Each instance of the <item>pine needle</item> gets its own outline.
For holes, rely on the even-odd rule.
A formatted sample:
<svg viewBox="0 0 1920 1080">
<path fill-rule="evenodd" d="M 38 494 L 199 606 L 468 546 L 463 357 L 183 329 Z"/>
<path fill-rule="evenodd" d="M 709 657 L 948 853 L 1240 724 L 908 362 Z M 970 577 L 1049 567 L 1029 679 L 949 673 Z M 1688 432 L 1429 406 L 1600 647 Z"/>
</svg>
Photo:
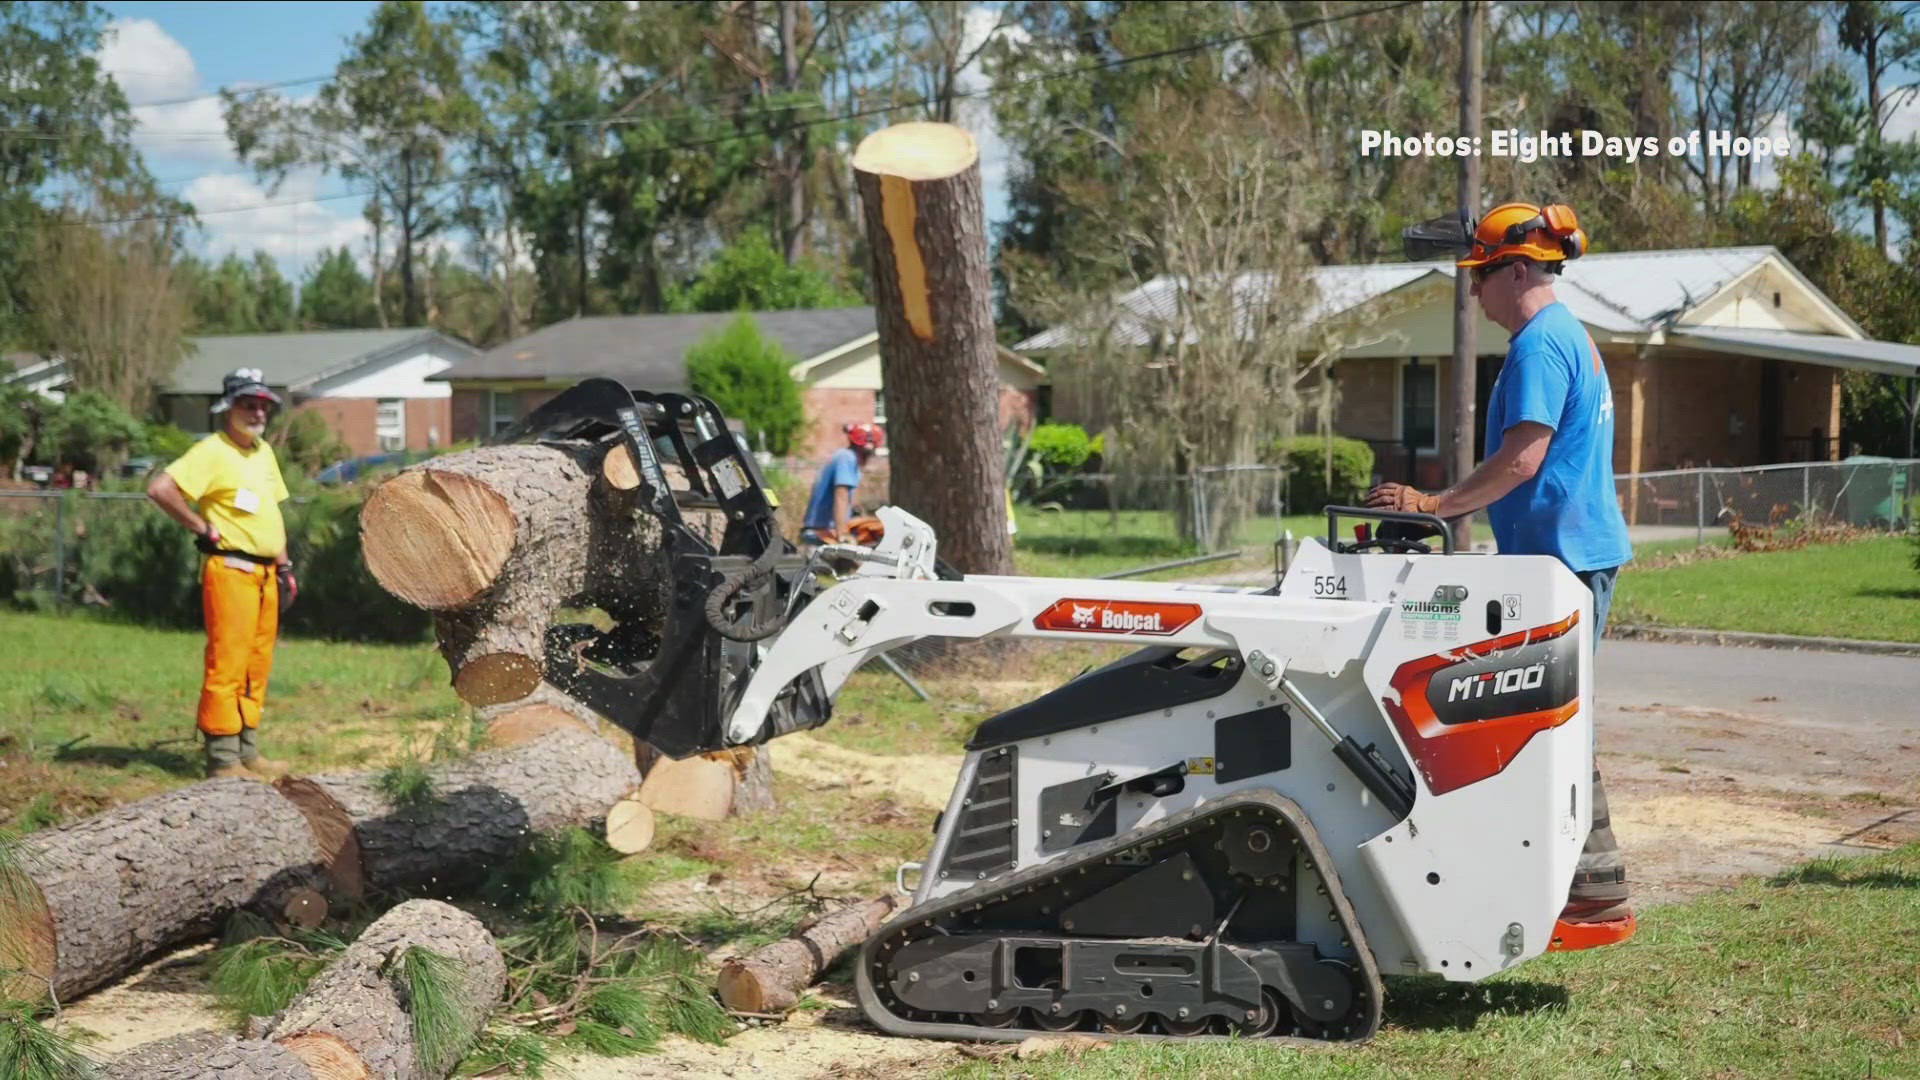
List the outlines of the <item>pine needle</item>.
<svg viewBox="0 0 1920 1080">
<path fill-rule="evenodd" d="M 532 1033 L 506 1027 L 494 1027 L 485 1031 L 457 1068 L 454 1075 L 464 1077 L 482 1075 L 495 1075 L 502 1069 L 512 1075 L 540 1078 L 550 1060 L 546 1040 Z"/>
<path fill-rule="evenodd" d="M 258 937 L 221 948 L 210 956 L 210 982 L 219 1007 L 237 1019 L 274 1015 L 284 1010 L 345 943 L 323 933 L 310 933 L 299 940 L 277 937 Z"/>
<path fill-rule="evenodd" d="M 415 944 L 407 948 L 399 958 L 399 974 L 412 1024 L 416 1071 L 424 1075 L 445 1075 L 458 1059 L 470 1033 L 465 1030 L 464 1017 L 470 1013 L 470 990 L 458 961 Z"/>
<path fill-rule="evenodd" d="M 525 849 L 494 872 L 482 889 L 482 896 L 503 906 L 535 914 L 579 908 L 596 912 L 616 910 L 630 898 L 631 886 L 620 867 L 621 856 L 610 848 L 602 837 L 579 827 L 535 836 Z"/>
<path fill-rule="evenodd" d="M 97 1066 L 68 1039 L 41 1023 L 32 1004 L 15 1000 L 0 1001 L 0 1076 L 12 1080 L 88 1080 L 98 1076 Z"/>
<path fill-rule="evenodd" d="M 438 798 L 432 775 L 426 764 L 418 761 L 404 761 L 385 769 L 375 778 L 374 786 L 396 809 L 421 810 L 432 805 Z"/>
</svg>

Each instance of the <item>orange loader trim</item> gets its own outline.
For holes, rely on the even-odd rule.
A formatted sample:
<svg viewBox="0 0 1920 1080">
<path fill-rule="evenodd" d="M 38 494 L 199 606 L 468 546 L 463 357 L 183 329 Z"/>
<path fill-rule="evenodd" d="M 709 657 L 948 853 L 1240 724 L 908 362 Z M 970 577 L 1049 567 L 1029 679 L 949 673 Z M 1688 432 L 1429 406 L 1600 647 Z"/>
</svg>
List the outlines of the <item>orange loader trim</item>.
<svg viewBox="0 0 1920 1080">
<path fill-rule="evenodd" d="M 1572 923 L 1558 919 L 1547 952 L 1583 950 L 1622 943 L 1633 937 L 1637 929 L 1637 919 L 1630 913 L 1626 918 L 1612 921 Z"/>
</svg>

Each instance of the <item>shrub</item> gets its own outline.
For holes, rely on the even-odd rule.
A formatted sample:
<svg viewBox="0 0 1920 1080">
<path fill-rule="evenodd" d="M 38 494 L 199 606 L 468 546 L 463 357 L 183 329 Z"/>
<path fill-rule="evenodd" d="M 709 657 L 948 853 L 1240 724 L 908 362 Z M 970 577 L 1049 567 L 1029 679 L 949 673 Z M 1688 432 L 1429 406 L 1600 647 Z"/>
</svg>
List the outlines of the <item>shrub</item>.
<svg viewBox="0 0 1920 1080">
<path fill-rule="evenodd" d="M 367 568 L 361 554 L 360 509 L 370 488 L 321 491 L 303 506 L 286 506 L 290 553 L 301 586 L 296 604 L 283 620 L 283 631 L 338 640 L 401 642 L 423 641 L 431 626 L 431 615 L 386 593 Z"/>
<path fill-rule="evenodd" d="M 1081 471 L 1095 454 L 1094 442 L 1080 425 L 1073 424 L 1047 423 L 1035 427 L 1032 433 L 1029 453 L 1051 474 Z"/>
<path fill-rule="evenodd" d="M 742 314 L 723 330 L 707 336 L 687 350 L 686 363 L 691 389 L 711 399 L 726 416 L 743 422 L 753 445 L 777 455 L 786 455 L 805 420 L 800 389 L 790 371 L 793 359 L 779 343 L 763 336 L 750 316 Z"/>
<path fill-rule="evenodd" d="M 351 451 L 337 435 L 322 415 L 310 410 L 297 410 L 279 420 L 269 437 L 283 470 L 301 477 L 310 477 L 326 467 L 351 456 Z"/>
<path fill-rule="evenodd" d="M 1375 460 L 1372 448 L 1364 441 L 1349 438 L 1304 435 L 1276 440 L 1270 447 L 1269 460 L 1282 465 L 1289 475 L 1288 513 L 1318 513 L 1325 505 L 1360 505 L 1369 489 Z M 1332 484 L 1327 484 L 1327 463 L 1330 445 L 1332 462 Z"/>
<path fill-rule="evenodd" d="M 157 459 L 164 465 L 175 460 L 187 452 L 202 436 L 188 432 L 171 423 L 149 422 L 145 427 L 139 448 L 142 453 Z"/>
</svg>

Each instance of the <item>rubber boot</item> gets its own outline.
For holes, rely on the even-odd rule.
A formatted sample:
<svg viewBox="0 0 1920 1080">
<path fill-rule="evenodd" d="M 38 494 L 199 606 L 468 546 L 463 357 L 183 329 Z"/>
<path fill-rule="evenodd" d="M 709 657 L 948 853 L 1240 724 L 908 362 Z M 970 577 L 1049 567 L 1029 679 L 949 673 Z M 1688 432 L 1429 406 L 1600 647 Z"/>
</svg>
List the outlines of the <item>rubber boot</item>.
<svg viewBox="0 0 1920 1080">
<path fill-rule="evenodd" d="M 1631 914 L 1623 857 L 1611 827 L 1608 803 L 1600 775 L 1596 766 L 1592 787 L 1593 815 L 1591 828 L 1578 862 L 1566 906 L 1559 918 L 1569 922 L 1607 922 L 1624 919 Z"/>
<path fill-rule="evenodd" d="M 244 768 L 262 778 L 270 780 L 279 778 L 288 772 L 290 767 L 286 762 L 261 756 L 257 744 L 257 728 L 244 728 L 238 737 L 239 743 L 239 759 Z"/>
<path fill-rule="evenodd" d="M 207 778 L 235 777 L 258 780 L 258 776 L 246 768 L 241 762 L 241 737 L 237 735 L 211 735 L 203 733 Z"/>
</svg>

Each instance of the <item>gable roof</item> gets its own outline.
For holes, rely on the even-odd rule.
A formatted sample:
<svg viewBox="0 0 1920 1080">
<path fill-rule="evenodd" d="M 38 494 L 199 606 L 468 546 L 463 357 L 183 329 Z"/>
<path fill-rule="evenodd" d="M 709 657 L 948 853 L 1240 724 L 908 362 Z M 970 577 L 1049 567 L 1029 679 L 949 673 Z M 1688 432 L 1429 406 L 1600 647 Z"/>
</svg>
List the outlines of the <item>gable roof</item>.
<svg viewBox="0 0 1920 1080">
<path fill-rule="evenodd" d="M 191 339 L 189 351 L 162 388 L 162 393 L 219 395 L 224 375 L 239 367 L 258 367 L 269 385 L 297 390 L 371 362 L 434 344 L 446 355 L 471 356 L 474 348 L 429 328 L 401 328 L 203 336 Z"/>
<path fill-rule="evenodd" d="M 1695 308 L 1769 261 L 1781 266 L 1817 297 L 1818 291 L 1771 246 L 1602 253 L 1569 262 L 1556 286 L 1557 296 L 1588 326 L 1623 334 L 1651 332 Z M 1315 323 L 1425 281 L 1451 280 L 1457 271 L 1451 261 L 1314 267 L 1313 276 L 1319 297 L 1309 308 L 1307 318 Z M 1119 297 L 1116 302 L 1138 317 L 1124 320 L 1117 326 L 1119 344 L 1146 345 L 1151 341 L 1154 327 L 1167 327 L 1175 313 L 1176 290 L 1183 280 L 1162 275 Z M 1065 347 L 1075 339 L 1071 327 L 1055 327 L 1020 342 L 1015 349 L 1037 351 Z M 1243 275 L 1235 288 L 1264 287 L 1265 274 Z M 1834 313 L 1851 324 L 1836 307 Z"/>
<path fill-rule="evenodd" d="M 533 379 L 558 380 L 603 376 L 654 389 L 669 390 L 685 389 L 685 354 L 690 346 L 731 324 L 742 312 L 574 317 L 502 344 L 429 378 L 437 380 Z M 871 307 L 749 312 L 762 333 L 780 343 L 798 361 L 805 361 L 876 333 L 875 313 Z"/>
</svg>

